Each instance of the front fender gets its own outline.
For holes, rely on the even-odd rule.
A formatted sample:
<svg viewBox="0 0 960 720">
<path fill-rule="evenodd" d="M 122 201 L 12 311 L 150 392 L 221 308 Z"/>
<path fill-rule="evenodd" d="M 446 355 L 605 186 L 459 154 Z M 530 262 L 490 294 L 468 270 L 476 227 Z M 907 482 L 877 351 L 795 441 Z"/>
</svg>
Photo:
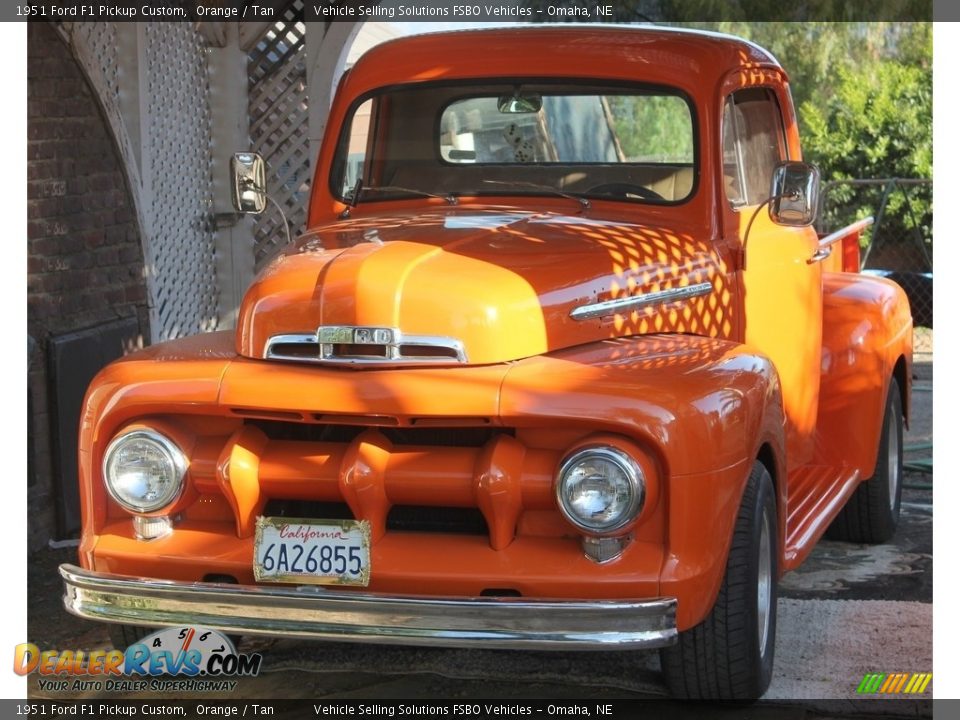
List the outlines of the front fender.
<svg viewBox="0 0 960 720">
<path fill-rule="evenodd" d="M 501 390 L 500 415 L 507 422 L 519 417 L 561 424 L 579 421 L 605 431 L 622 433 L 654 447 L 670 477 L 693 475 L 733 466 L 756 457 L 760 438 L 772 443 L 778 457 L 782 458 L 783 412 L 778 378 L 772 363 L 764 356 L 740 344 L 726 340 L 683 335 L 654 335 L 603 341 L 517 362 L 506 375 Z"/>
<path fill-rule="evenodd" d="M 725 340 L 692 336 L 658 335 L 605 341 L 515 363 L 504 380 L 501 395 L 501 417 L 510 424 L 526 421 L 539 425 L 581 422 L 600 430 L 628 435 L 656 456 L 661 470 L 665 549 L 659 591 L 678 597 L 678 626 L 682 631 L 702 621 L 713 605 L 722 579 L 740 500 L 754 461 L 760 456 L 771 457 L 778 499 L 781 554 L 785 520 L 784 443 L 783 409 L 777 372 L 767 358 L 745 346 Z"/>
<path fill-rule="evenodd" d="M 89 385 L 85 397 L 80 422 L 78 444 L 78 466 L 81 510 L 83 530 L 80 549 L 81 558 L 86 558 L 86 566 L 91 567 L 94 540 L 106 517 L 106 491 L 100 481 L 94 460 L 102 457 L 105 448 L 121 425 L 142 415 L 184 412 L 184 408 L 192 408 L 197 412 L 216 403 L 223 373 L 236 356 L 232 347 L 232 332 L 222 331 L 157 344 L 113 362 L 101 370 Z"/>
</svg>

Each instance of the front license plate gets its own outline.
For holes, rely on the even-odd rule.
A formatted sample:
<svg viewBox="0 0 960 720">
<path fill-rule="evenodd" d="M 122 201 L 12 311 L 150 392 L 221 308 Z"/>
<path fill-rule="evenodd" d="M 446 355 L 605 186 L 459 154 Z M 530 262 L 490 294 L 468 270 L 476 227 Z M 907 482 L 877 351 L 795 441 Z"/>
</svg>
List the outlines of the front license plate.
<svg viewBox="0 0 960 720">
<path fill-rule="evenodd" d="M 279 517 L 258 517 L 256 527 L 253 568 L 256 581 L 325 584 L 368 585 L 370 568 L 370 530 L 368 521 L 340 520 L 319 520 Z"/>
</svg>

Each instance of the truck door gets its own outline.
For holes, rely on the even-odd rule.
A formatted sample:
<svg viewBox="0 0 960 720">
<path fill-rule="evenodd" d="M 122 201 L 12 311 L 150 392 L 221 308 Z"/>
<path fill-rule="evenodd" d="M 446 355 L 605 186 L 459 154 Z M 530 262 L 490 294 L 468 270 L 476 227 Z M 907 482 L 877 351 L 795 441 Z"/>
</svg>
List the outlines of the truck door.
<svg viewBox="0 0 960 720">
<path fill-rule="evenodd" d="M 811 261 L 819 241 L 812 227 L 786 227 L 773 224 L 764 202 L 768 199 L 774 166 L 783 159 L 799 160 L 799 140 L 788 94 L 783 86 L 763 87 L 740 88 L 726 95 L 722 116 L 723 159 L 724 231 L 728 242 L 742 249 L 744 262 L 742 276 L 744 341 L 764 353 L 775 363 L 781 381 L 786 421 L 787 460 L 789 472 L 812 461 L 819 391 L 822 314 L 821 264 Z"/>
</svg>

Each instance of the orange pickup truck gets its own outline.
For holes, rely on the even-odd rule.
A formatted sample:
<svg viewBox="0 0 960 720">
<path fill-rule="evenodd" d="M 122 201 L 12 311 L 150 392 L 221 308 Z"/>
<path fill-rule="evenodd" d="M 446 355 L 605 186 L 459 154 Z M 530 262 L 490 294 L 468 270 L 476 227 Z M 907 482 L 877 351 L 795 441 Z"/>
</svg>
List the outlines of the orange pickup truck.
<svg viewBox="0 0 960 720">
<path fill-rule="evenodd" d="M 77 615 L 111 623 L 117 644 L 132 642 L 143 628 L 194 623 L 228 632 L 367 642 L 525 649 L 660 649 L 665 680 L 675 695 L 755 699 L 772 679 L 778 578 L 801 563 L 821 536 L 880 543 L 892 536 L 899 516 L 903 427 L 910 398 L 912 323 L 906 298 L 896 284 L 858 274 L 858 235 L 867 220 L 821 239 L 812 228 L 820 183 L 817 168 L 804 163 L 786 73 L 767 51 L 734 37 L 661 29 L 540 27 L 445 33 L 394 40 L 367 53 L 341 81 L 316 165 L 306 233 L 290 244 L 249 287 L 235 329 L 159 344 L 107 366 L 89 387 L 79 435 L 83 525 L 78 566 L 62 566 L 66 607 Z M 262 159 L 243 152 L 234 157 L 235 204 L 243 212 L 261 212 L 267 200 Z"/>
</svg>

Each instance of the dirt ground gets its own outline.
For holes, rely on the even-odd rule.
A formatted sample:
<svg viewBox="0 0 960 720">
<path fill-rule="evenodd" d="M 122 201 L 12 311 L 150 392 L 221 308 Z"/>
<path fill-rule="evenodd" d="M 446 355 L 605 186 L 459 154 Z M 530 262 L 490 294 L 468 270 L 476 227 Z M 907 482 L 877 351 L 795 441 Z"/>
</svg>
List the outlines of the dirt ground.
<svg viewBox="0 0 960 720">
<path fill-rule="evenodd" d="M 780 591 L 777 675 L 767 699 L 851 697 L 862 675 L 861 664 L 870 671 L 932 670 L 932 474 L 912 471 L 906 477 L 901 525 L 893 543 L 873 547 L 822 541 L 804 565 L 783 579 Z M 240 651 L 263 653 L 265 666 L 259 677 L 245 679 L 223 699 L 261 698 L 364 699 L 407 698 L 516 698 L 595 699 L 665 698 L 656 653 L 549 653 L 411 648 L 285 641 L 245 638 Z M 70 616 L 63 610 L 57 565 L 75 561 L 75 548 L 36 552 L 29 560 L 29 640 L 41 648 L 92 649 L 110 646 L 104 626 Z M 932 361 L 918 354 L 913 392 L 913 420 L 904 444 L 919 448 L 908 453 L 908 459 L 921 460 L 932 456 Z M 29 681 L 30 697 L 71 697 L 67 695 L 40 691 L 34 674 Z M 888 629 L 891 621 L 904 627 L 901 645 Z M 103 692 L 76 694 L 117 699 L 125 695 Z M 826 626 L 830 633 L 819 639 L 813 629 Z M 214 699 L 216 694 L 202 694 L 195 698 Z"/>
</svg>

